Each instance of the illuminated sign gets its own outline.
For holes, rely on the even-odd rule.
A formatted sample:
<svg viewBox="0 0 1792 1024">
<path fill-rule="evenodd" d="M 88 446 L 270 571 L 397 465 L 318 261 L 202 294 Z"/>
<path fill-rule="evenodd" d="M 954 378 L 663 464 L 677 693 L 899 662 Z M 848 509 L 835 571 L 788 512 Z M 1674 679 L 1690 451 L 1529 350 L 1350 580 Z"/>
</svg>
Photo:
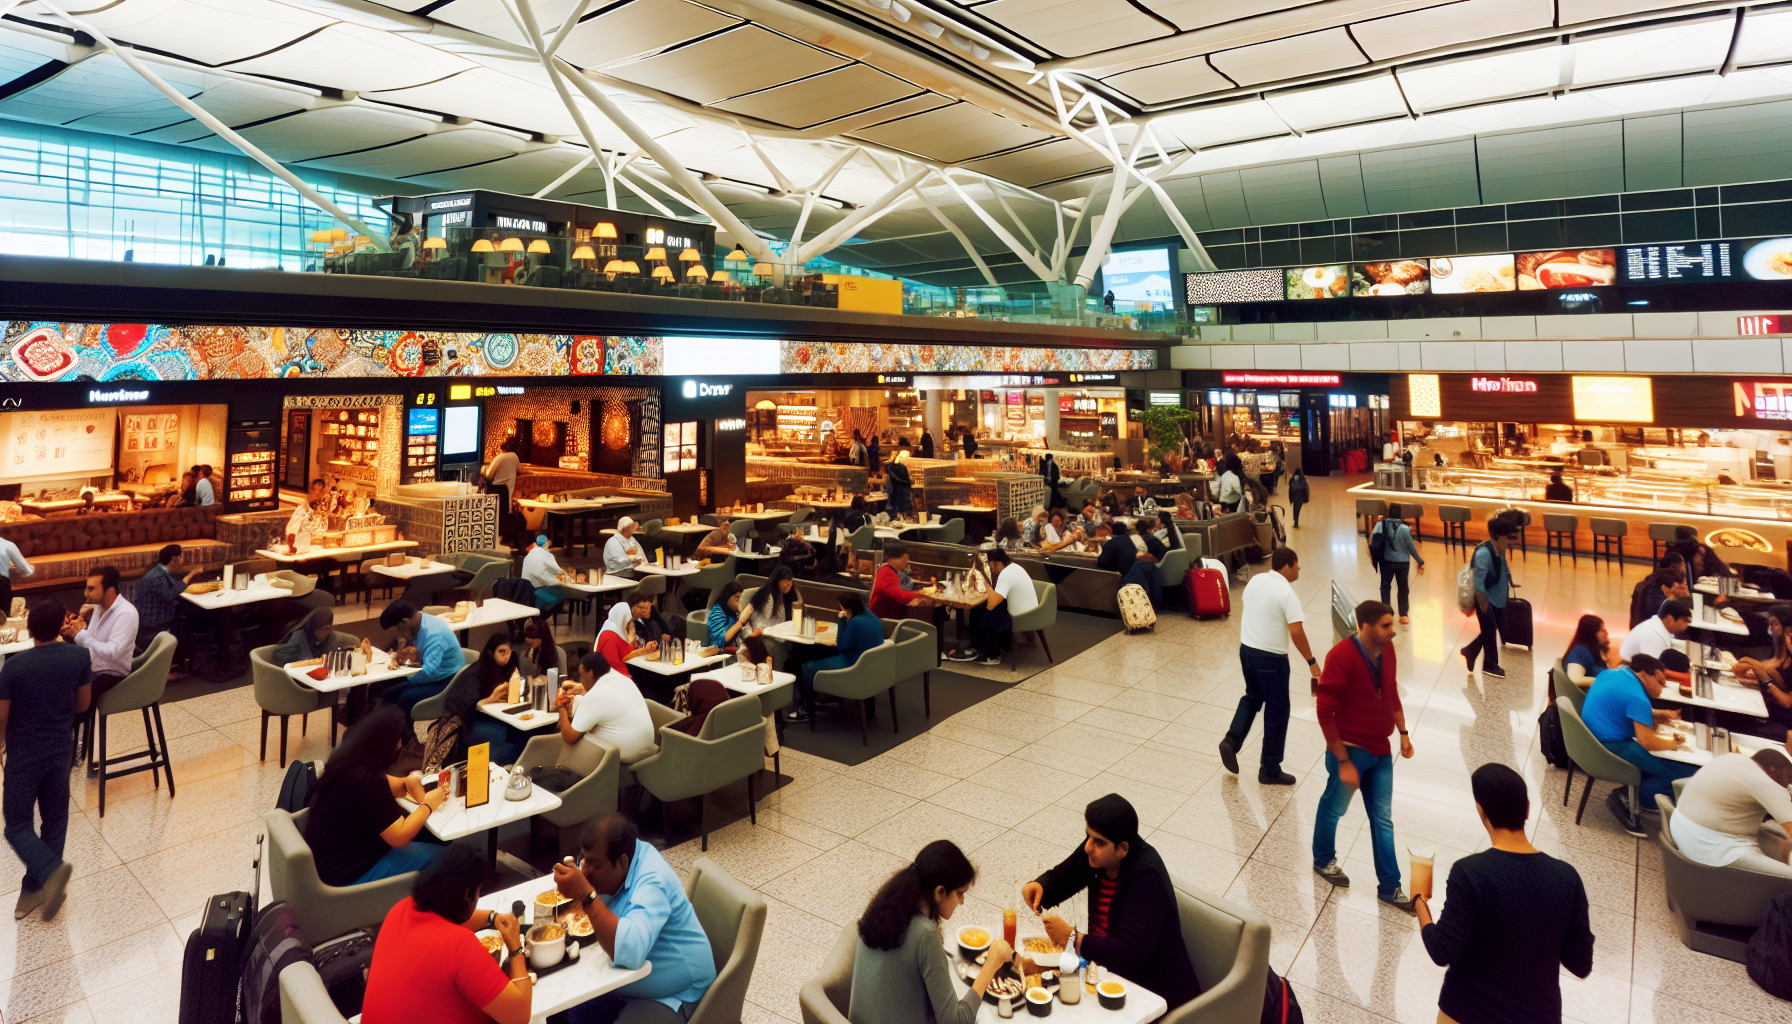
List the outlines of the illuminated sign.
<svg viewBox="0 0 1792 1024">
<path fill-rule="evenodd" d="M 432 201 L 428 207 L 432 210 L 438 210 L 470 207 L 472 200 L 470 196 L 459 197 Z"/>
<path fill-rule="evenodd" d="M 1536 394 L 1539 389 L 1536 381 L 1503 377 L 1496 378 L 1475 376 L 1471 378 L 1471 390 L 1477 392 L 1515 394 Z"/>
<path fill-rule="evenodd" d="M 910 384 L 912 379 L 909 375 L 891 375 L 879 374 L 876 381 L 881 384 Z"/>
<path fill-rule="evenodd" d="M 1148 403 L 1153 406 L 1181 406 L 1181 392 L 1149 392 Z"/>
<path fill-rule="evenodd" d="M 745 420 L 742 418 L 730 418 L 726 419 L 720 419 L 715 421 L 715 428 L 718 432 L 725 431 L 739 431 L 745 429 Z"/>
<path fill-rule="evenodd" d="M 88 394 L 88 401 L 98 403 L 146 401 L 150 393 L 146 390 L 120 390 L 108 391 L 90 390 Z"/>
<path fill-rule="evenodd" d="M 1276 373 L 1228 372 L 1222 374 L 1222 382 L 1228 385 L 1259 386 L 1337 386 L 1341 384 L 1341 375 L 1334 373 Z"/>
<path fill-rule="evenodd" d="M 1416 417 L 1441 417 L 1441 392 L 1439 376 L 1435 374 L 1408 374 L 1409 402 L 1409 413 Z"/>
<path fill-rule="evenodd" d="M 682 393 L 685 398 L 714 397 L 726 396 L 731 392 L 734 385 L 730 384 L 712 384 L 690 380 L 685 380 L 682 387 Z"/>
<path fill-rule="evenodd" d="M 1074 383 L 1118 382 L 1118 374 L 1112 373 L 1072 373 L 1069 380 Z"/>
<path fill-rule="evenodd" d="M 1577 422 L 1605 423 L 1616 422 L 1648 423 L 1653 421 L 1652 382 L 1649 377 L 1593 377 L 1573 376 L 1572 385 L 1575 418 Z"/>
<path fill-rule="evenodd" d="M 1738 333 L 1747 336 L 1772 335 L 1782 333 L 1780 325 L 1780 315 L 1756 315 L 1738 317 Z"/>
<path fill-rule="evenodd" d="M 1755 382 L 1737 381 L 1732 384 L 1735 403 L 1735 414 L 1739 417 L 1748 417 L 1773 420 L 1792 420 L 1792 381 L 1782 382 Z"/>
<path fill-rule="evenodd" d="M 494 217 L 495 226 L 499 228 L 544 233 L 549 229 L 546 221 L 530 218 L 498 215 Z"/>
<path fill-rule="evenodd" d="M 471 385 L 450 385 L 449 392 L 449 398 L 451 401 L 468 400 L 472 397 L 472 392 Z"/>
</svg>

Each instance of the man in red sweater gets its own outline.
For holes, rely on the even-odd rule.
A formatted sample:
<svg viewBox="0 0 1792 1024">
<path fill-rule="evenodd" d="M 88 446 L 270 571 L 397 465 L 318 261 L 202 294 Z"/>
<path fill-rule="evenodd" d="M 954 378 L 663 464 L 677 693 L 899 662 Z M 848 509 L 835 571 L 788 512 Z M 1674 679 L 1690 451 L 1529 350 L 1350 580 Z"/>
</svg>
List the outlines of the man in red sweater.
<svg viewBox="0 0 1792 1024">
<path fill-rule="evenodd" d="M 1360 788 L 1370 822 L 1379 900 L 1411 913 L 1414 904 L 1403 890 L 1391 818 L 1393 757 L 1388 736 L 1398 730 L 1401 757 L 1412 758 L 1413 751 L 1397 686 L 1395 653 L 1391 645 L 1395 632 L 1393 608 L 1382 602 L 1369 599 L 1356 606 L 1357 633 L 1328 651 L 1318 686 L 1316 715 L 1327 743 L 1326 765 L 1330 777 L 1315 816 L 1313 847 L 1315 872 L 1335 886 L 1347 886 L 1351 883 L 1336 861 L 1336 825 L 1347 809 L 1352 791 Z"/>
<path fill-rule="evenodd" d="M 893 540 L 886 543 L 884 550 L 884 562 L 875 575 L 869 606 L 873 614 L 881 618 L 903 619 L 907 608 L 930 608 L 932 603 L 924 594 L 904 588 L 902 576 L 908 573 L 910 558 L 907 546 L 898 541 Z"/>
</svg>

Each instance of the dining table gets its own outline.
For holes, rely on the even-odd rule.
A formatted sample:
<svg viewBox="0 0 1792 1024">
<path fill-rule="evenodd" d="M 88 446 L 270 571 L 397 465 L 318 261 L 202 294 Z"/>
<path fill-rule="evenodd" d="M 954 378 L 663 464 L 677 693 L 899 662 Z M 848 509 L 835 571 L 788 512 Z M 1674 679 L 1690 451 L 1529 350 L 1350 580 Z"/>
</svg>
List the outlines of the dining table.
<svg viewBox="0 0 1792 1024">
<path fill-rule="evenodd" d="M 546 1018 L 646 978 L 652 973 L 652 963 L 648 960 L 636 969 L 618 968 L 598 942 L 583 944 L 577 961 L 538 975 L 531 992 L 531 1024 L 541 1024 Z M 519 901 L 527 909 L 537 895 L 555 888 L 555 882 L 551 874 L 520 883 L 481 897 L 476 904 L 478 909 L 509 913 Z"/>
<path fill-rule="evenodd" d="M 558 808 L 561 804 L 560 798 L 543 786 L 532 786 L 530 796 L 523 800 L 507 800 L 505 788 L 510 773 L 503 765 L 488 764 L 489 780 L 486 803 L 469 809 L 465 793 L 451 797 L 436 811 L 427 817 L 425 827 L 437 838 L 449 842 L 483 832 L 487 835 L 487 859 L 496 866 L 498 833 L 501 826 Z M 406 797 L 400 797 L 397 802 L 407 815 L 416 809 L 416 804 Z"/>
</svg>

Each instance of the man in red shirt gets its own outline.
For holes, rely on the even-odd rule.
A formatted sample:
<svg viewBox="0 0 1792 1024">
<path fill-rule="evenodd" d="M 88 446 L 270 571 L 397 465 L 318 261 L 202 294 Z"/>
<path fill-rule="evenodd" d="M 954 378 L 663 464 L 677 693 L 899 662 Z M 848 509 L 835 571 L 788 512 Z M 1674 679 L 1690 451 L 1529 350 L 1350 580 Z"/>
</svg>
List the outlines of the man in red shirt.
<svg viewBox="0 0 1792 1024">
<path fill-rule="evenodd" d="M 1347 809 L 1352 791 L 1360 788 L 1371 828 L 1378 899 L 1411 914 L 1414 905 L 1402 888 L 1391 817 L 1393 757 L 1388 736 L 1398 730 L 1401 756 L 1411 759 L 1413 751 L 1397 686 L 1395 653 L 1391 645 L 1395 632 L 1393 610 L 1385 603 L 1369 599 L 1356 607 L 1357 634 L 1339 643 L 1328 652 L 1318 685 L 1316 715 L 1328 746 L 1325 762 L 1330 777 L 1315 816 L 1313 855 L 1316 873 L 1335 886 L 1349 886 L 1349 880 L 1336 861 L 1336 825 Z"/>
<path fill-rule="evenodd" d="M 893 540 L 886 543 L 884 550 L 884 562 L 875 575 L 869 607 L 871 611 L 880 618 L 899 619 L 906 617 L 906 609 L 932 607 L 932 601 L 919 592 L 905 589 L 901 577 L 909 571 L 910 557 L 906 544 Z"/>
</svg>

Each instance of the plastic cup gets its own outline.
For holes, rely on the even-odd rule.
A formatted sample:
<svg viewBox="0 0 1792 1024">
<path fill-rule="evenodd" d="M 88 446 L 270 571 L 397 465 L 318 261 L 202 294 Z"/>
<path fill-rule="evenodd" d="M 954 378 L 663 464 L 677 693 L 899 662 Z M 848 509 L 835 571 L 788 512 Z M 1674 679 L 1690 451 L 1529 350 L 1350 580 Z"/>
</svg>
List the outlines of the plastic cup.
<svg viewBox="0 0 1792 1024">
<path fill-rule="evenodd" d="M 1423 895 L 1429 900 L 1432 896 L 1435 851 L 1427 849 L 1409 848 L 1409 853 L 1411 860 L 1411 892 L 1415 895 Z"/>
</svg>

